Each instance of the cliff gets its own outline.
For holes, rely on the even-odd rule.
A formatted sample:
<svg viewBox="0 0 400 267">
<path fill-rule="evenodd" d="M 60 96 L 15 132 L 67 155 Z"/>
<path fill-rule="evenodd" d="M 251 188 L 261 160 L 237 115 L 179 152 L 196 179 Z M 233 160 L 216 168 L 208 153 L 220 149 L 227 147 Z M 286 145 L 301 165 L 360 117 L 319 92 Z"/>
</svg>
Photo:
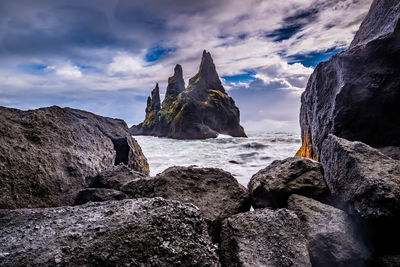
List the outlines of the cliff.
<svg viewBox="0 0 400 267">
<path fill-rule="evenodd" d="M 195 139 L 214 138 L 221 134 L 225 134 L 237 137 L 247 137 L 244 131 L 240 124 L 240 113 L 233 100 L 226 92 L 220 80 L 218 75 L 210 53 L 204 51 L 198 73 L 189 80 L 189 84 L 185 90 L 182 68 L 179 64 L 175 68 L 173 76 L 168 79 L 168 85 L 165 97 L 160 110 L 158 84 L 152 92 L 152 97 L 149 97 L 146 109 L 146 116 L 144 121 L 140 125 L 130 127 L 132 135 L 148 135 L 173 138 L 178 139 Z"/>
<path fill-rule="evenodd" d="M 349 48 L 345 51 L 332 57 L 329 61 L 319 64 L 310 78 L 306 89 L 302 96 L 300 118 L 302 137 L 302 146 L 296 155 L 316 159 L 320 157 L 322 143 L 329 133 L 350 140 L 358 140 L 377 148 L 391 146 L 400 146 L 400 69 L 398 63 L 400 59 L 400 2 L 391 0 L 375 0 Z"/>
</svg>

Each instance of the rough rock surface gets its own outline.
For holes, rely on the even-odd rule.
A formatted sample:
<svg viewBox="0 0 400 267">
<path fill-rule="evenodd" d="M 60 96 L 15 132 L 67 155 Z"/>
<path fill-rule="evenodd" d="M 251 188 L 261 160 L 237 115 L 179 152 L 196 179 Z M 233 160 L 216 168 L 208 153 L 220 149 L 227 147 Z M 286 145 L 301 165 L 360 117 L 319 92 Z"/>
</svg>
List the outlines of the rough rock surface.
<svg viewBox="0 0 400 267">
<path fill-rule="evenodd" d="M 85 185 L 85 177 L 94 176 L 111 165 L 123 163 L 135 170 L 145 173 L 149 172 L 148 163 L 136 141 L 132 138 L 124 121 L 103 117 L 84 111 L 54 106 L 35 110 L 23 111 L 0 106 L 0 208 L 41 207 L 68 205 L 72 204 L 76 195 Z"/>
<path fill-rule="evenodd" d="M 220 169 L 210 168 L 180 167 L 171 167 L 154 177 L 137 179 L 123 186 L 120 190 L 132 198 L 147 197 L 160 197 L 192 203 L 198 207 L 204 215 L 204 217 L 209 226 L 209 231 L 212 236 L 214 241 L 218 241 L 221 222 L 224 219 L 232 215 L 250 210 L 250 202 L 246 188 L 240 185 L 237 181 L 231 174 Z"/>
<path fill-rule="evenodd" d="M 208 235 L 205 224 L 198 209 L 192 205 L 158 198 L 154 199 L 139 199 L 87 204 L 80 206 L 40 209 L 0 210 L 0 266 L 170 266 L 174 265 L 185 266 L 219 266 L 217 255 Z"/>
<path fill-rule="evenodd" d="M 365 218 L 373 218 L 394 217 L 399 216 L 400 208 L 400 161 L 395 160 L 383 154 L 377 150 L 361 142 L 352 142 L 335 136 L 330 134 L 323 144 L 321 156 L 321 162 L 324 168 L 326 182 L 332 194 L 349 205 L 350 212 L 354 211 Z"/>
<path fill-rule="evenodd" d="M 345 212 L 341 210 L 321 203 L 315 200 L 298 195 L 290 195 L 288 202 L 288 209 L 294 211 L 302 222 L 306 238 L 308 241 L 308 245 L 311 262 L 313 266 L 335 267 L 336 266 L 365 266 L 369 256 L 368 250 L 366 246 L 357 231 L 357 226 Z"/>
<path fill-rule="evenodd" d="M 220 80 L 218 75 L 210 53 L 204 50 L 201 62 L 199 72 L 189 80 L 189 86 L 184 90 L 184 83 L 182 75 L 182 69 L 179 64 L 175 68 L 174 76 L 170 77 L 165 98 L 161 110 L 157 109 L 146 109 L 146 117 L 143 123 L 130 128 L 132 135 L 147 135 L 160 136 L 181 139 L 193 139 L 214 138 L 221 134 L 225 134 L 237 137 L 247 137 L 244 131 L 240 124 L 240 113 L 233 100 L 226 92 Z M 150 100 L 150 105 L 154 98 L 154 95 Z"/>
<path fill-rule="evenodd" d="M 129 198 L 128 196 L 120 191 L 112 189 L 102 188 L 88 188 L 79 192 L 75 200 L 75 205 L 80 205 L 84 204 L 88 202 L 99 202 L 115 200 L 121 200 Z"/>
<path fill-rule="evenodd" d="M 324 178 L 322 165 L 315 161 L 300 157 L 293 157 L 282 160 L 275 160 L 270 165 L 256 173 L 251 179 L 248 185 L 248 187 L 252 202 L 253 208 L 263 208 L 267 207 L 274 208 L 279 208 L 286 207 L 288 197 L 292 194 L 298 194 L 308 196 L 317 199 L 324 198 L 328 193 L 327 187 Z"/>
<path fill-rule="evenodd" d="M 89 177 L 87 180 L 87 186 L 94 188 L 103 188 L 119 190 L 125 184 L 135 179 L 140 178 L 147 177 L 144 174 L 133 170 L 127 166 L 122 164 L 118 164 L 120 165 L 110 167 L 105 170 L 94 177 Z"/>
<path fill-rule="evenodd" d="M 383 147 L 378 149 L 379 151 L 388 156 L 396 160 L 400 160 L 400 147 L 390 146 L 386 147 Z"/>
<path fill-rule="evenodd" d="M 334 56 L 328 61 L 319 64 L 310 78 L 306 89 L 302 96 L 300 118 L 303 144 L 297 155 L 318 159 L 321 152 L 322 143 L 329 133 L 353 141 L 360 141 L 377 148 L 387 146 L 400 146 L 400 89 L 400 69 L 398 63 L 400 59 L 400 2 L 396 0 L 375 0 L 372 5 L 370 11 L 361 26 L 348 50 Z"/>
<path fill-rule="evenodd" d="M 301 223 L 295 213 L 286 209 L 281 209 L 274 211 L 267 209 L 260 209 L 255 211 L 235 215 L 225 220 L 222 227 L 221 238 L 222 240 L 220 249 L 221 261 L 224 266 L 274 266 L 278 267 L 285 266 L 311 266 L 306 240 L 302 232 Z"/>
</svg>

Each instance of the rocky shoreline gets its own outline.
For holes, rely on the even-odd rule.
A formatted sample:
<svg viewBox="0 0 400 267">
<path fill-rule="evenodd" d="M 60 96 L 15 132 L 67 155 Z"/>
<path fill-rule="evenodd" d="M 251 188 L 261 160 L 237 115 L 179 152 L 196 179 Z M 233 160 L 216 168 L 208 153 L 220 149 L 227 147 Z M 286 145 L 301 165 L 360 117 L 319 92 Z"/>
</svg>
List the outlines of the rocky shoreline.
<svg viewBox="0 0 400 267">
<path fill-rule="evenodd" d="M 319 65 L 311 77 L 302 98 L 301 119 L 303 144 L 296 157 L 275 161 L 252 176 L 247 188 L 241 186 L 231 174 L 221 169 L 173 166 L 153 177 L 149 177 L 149 167 L 146 159 L 124 121 L 103 117 L 84 111 L 67 108 L 52 107 L 26 111 L 0 107 L 0 266 L 329 266 L 400 266 L 400 207 L 399 112 L 387 117 L 387 111 L 394 112 L 399 108 L 399 68 L 393 68 L 394 60 L 399 58 L 400 3 L 393 0 L 375 0 L 352 44 L 348 50 Z M 158 97 L 156 91 L 148 104 L 149 111 L 162 107 L 151 102 Z M 379 49 L 385 49 L 389 56 L 376 57 Z M 182 88 L 180 79 L 171 79 L 170 83 Z M 171 84 L 170 95 L 178 95 L 178 91 Z M 369 127 L 380 119 L 375 132 Z M 371 106 L 371 113 L 361 113 Z M 351 62 L 359 62 L 356 69 Z"/>
</svg>

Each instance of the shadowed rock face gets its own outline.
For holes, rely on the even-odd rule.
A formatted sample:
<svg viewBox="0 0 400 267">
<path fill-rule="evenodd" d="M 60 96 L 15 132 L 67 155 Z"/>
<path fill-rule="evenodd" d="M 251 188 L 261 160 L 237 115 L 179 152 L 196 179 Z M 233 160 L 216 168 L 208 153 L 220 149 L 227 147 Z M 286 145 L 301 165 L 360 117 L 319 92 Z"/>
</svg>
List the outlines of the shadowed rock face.
<svg viewBox="0 0 400 267">
<path fill-rule="evenodd" d="M 233 266 L 237 267 L 244 266 L 269 266 L 273 267 L 288 266 L 311 266 L 306 240 L 302 230 L 301 222 L 294 212 L 285 209 L 281 209 L 274 211 L 267 209 L 259 209 L 259 210 L 243 213 L 232 216 L 224 221 L 222 228 L 221 237 L 222 241 L 220 251 L 222 266 Z"/>
<path fill-rule="evenodd" d="M 374 147 L 400 146 L 400 85 L 400 70 L 399 66 L 400 56 L 400 2 L 395 0 L 375 0 L 370 11 L 361 26 L 348 50 L 332 57 L 329 61 L 319 64 L 310 78 L 306 89 L 302 96 L 302 103 L 300 117 L 303 145 L 296 155 L 319 159 L 323 142 L 329 133 L 353 141 L 359 140 Z"/>
<path fill-rule="evenodd" d="M 361 142 L 352 142 L 330 134 L 323 144 L 321 156 L 321 163 L 323 164 L 325 175 L 325 179 L 331 193 L 349 206 L 349 211 L 358 214 L 364 218 L 371 219 L 396 218 L 400 216 L 400 161 L 391 158 L 383 154 L 377 150 Z"/>
<path fill-rule="evenodd" d="M 143 123 L 130 128 L 132 135 L 147 135 L 160 136 L 181 139 L 194 139 L 213 138 L 217 137 L 219 133 L 240 137 L 247 137 L 244 131 L 240 124 L 240 117 L 239 110 L 236 106 L 234 101 L 225 91 L 219 78 L 210 53 L 204 51 L 199 71 L 195 76 L 190 79 L 188 87 L 184 90 L 184 83 L 182 75 L 182 69 L 180 65 L 176 65 L 174 76 L 170 77 L 166 95 L 161 110 L 156 109 L 146 110 L 146 117 Z M 153 102 L 153 96 L 147 106 Z M 152 117 L 147 115 L 152 113 Z"/>
<path fill-rule="evenodd" d="M 129 131 L 124 121 L 120 120 L 102 117 L 88 112 L 67 108 L 53 107 L 24 111 L 0 107 L 0 186 L 1 190 L 0 201 L 0 208 L 43 207 L 67 205 L 73 204 L 75 196 L 85 185 L 85 179 L 90 176 L 94 176 L 108 167 L 122 163 L 137 171 L 147 174 L 149 170 L 148 163 L 136 141 L 130 136 Z"/>
<path fill-rule="evenodd" d="M 333 267 L 340 266 L 365 266 L 370 255 L 365 244 L 357 231 L 357 226 L 345 212 L 336 208 L 321 203 L 315 200 L 299 195 L 290 195 L 288 203 L 288 208 L 296 213 L 302 223 L 305 236 L 308 242 L 308 248 L 312 265 L 315 266 Z"/>
<path fill-rule="evenodd" d="M 198 209 L 190 204 L 156 198 L 154 199 L 142 199 L 115 201 L 99 203 L 91 203 L 81 206 L 40 209 L 0 210 L 0 241 L 1 246 L 0 266 L 170 266 L 174 265 L 185 266 L 220 266 L 215 250 L 208 235 L 206 225 Z"/>
</svg>

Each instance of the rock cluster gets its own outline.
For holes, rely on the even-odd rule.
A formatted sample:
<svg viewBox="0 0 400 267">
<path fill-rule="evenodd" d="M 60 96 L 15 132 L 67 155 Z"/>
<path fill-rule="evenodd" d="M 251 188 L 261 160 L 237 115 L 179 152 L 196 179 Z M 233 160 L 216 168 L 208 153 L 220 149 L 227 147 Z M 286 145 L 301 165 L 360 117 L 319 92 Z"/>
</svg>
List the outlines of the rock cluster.
<svg viewBox="0 0 400 267">
<path fill-rule="evenodd" d="M 0 210 L 0 266 L 170 266 L 174 265 L 185 266 L 219 266 L 219 262 L 214 245 L 210 241 L 205 223 L 198 209 L 193 205 L 157 198 L 152 199 L 140 199 L 98 203 L 92 203 L 81 206 L 37 209 L 7 210 Z"/>
<path fill-rule="evenodd" d="M 334 56 L 329 60 L 318 65 L 308 81 L 307 87 L 301 98 L 300 120 L 302 135 L 302 146 L 297 155 L 316 159 L 320 157 L 323 141 L 331 134 L 353 141 L 360 141 L 374 147 L 400 146 L 400 104 L 400 69 L 398 65 L 400 58 L 400 2 L 393 0 L 375 0 L 368 14 L 356 35 L 348 50 Z"/>
<path fill-rule="evenodd" d="M 15 109 L 0 107 L 0 183 L 1 187 L 0 202 L 0 208 L 48 207 L 73 204 L 75 196 L 85 185 L 85 178 L 96 175 L 110 166 L 121 163 L 146 175 L 149 171 L 148 163 L 138 144 L 131 136 L 125 122 L 121 120 L 102 117 L 88 112 L 74 109 L 53 107 L 24 111 Z"/>
<path fill-rule="evenodd" d="M 146 177 L 139 173 L 130 170 L 126 166 L 122 166 L 113 167 L 95 177 L 90 185 L 92 188 L 85 189 L 80 192 L 76 200 L 76 204 L 82 204 L 91 201 L 100 201 L 115 200 L 127 198 L 148 198 L 161 197 L 168 199 L 192 203 L 199 208 L 207 223 L 209 232 L 214 242 L 218 242 L 220 233 L 221 221 L 232 215 L 250 210 L 250 202 L 248 193 L 246 188 L 239 184 L 231 174 L 220 169 L 212 168 L 178 167 L 172 167 L 159 174 L 154 177 Z"/>
<path fill-rule="evenodd" d="M 189 84 L 186 90 L 183 78 L 182 66 L 176 65 L 173 76 L 168 79 L 168 85 L 164 101 L 160 106 L 160 100 L 158 84 L 151 94 L 152 96 L 148 98 L 145 120 L 141 124 L 130 127 L 131 135 L 148 135 L 175 138 L 178 139 L 193 139 L 214 138 L 221 134 L 225 134 L 237 137 L 247 137 L 244 131 L 240 124 L 240 117 L 239 110 L 236 106 L 232 98 L 228 96 L 220 80 L 218 75 L 210 53 L 204 50 L 201 62 L 199 72 L 189 80 Z"/>
</svg>

